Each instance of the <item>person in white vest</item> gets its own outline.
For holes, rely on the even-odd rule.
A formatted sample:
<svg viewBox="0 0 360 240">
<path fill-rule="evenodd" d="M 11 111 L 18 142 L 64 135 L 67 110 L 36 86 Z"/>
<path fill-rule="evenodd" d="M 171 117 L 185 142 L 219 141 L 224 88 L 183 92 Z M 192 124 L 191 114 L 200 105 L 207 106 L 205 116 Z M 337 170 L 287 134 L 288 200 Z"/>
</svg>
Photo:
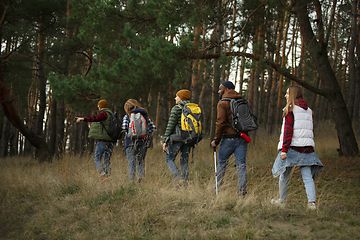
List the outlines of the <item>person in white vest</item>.
<svg viewBox="0 0 360 240">
<path fill-rule="evenodd" d="M 300 87 L 296 86 L 292 86 L 287 89 L 285 96 L 287 102 L 285 107 L 283 110 L 283 121 L 281 129 L 280 140 L 277 149 L 280 151 L 273 165 L 272 171 L 274 178 L 279 176 L 279 192 L 280 198 L 276 200 L 272 198 L 271 204 L 283 207 L 285 206 L 288 187 L 291 171 L 294 166 L 299 166 L 305 187 L 308 201 L 307 208 L 311 210 L 316 210 L 316 197 L 314 180 L 323 167 L 323 165 L 314 150 L 315 145 L 313 131 L 313 122 L 312 111 L 308 106 L 306 100 L 302 98 L 302 91 Z"/>
</svg>

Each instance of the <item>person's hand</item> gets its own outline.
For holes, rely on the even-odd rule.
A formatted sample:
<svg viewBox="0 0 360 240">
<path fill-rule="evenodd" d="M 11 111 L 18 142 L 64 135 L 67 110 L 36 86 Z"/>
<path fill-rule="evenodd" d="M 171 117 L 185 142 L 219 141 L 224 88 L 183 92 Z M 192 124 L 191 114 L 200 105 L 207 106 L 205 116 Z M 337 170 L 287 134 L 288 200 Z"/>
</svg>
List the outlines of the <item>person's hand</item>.
<svg viewBox="0 0 360 240">
<path fill-rule="evenodd" d="M 288 157 L 286 157 L 286 152 L 282 152 L 280 156 L 282 160 L 284 160 Z"/>
<path fill-rule="evenodd" d="M 167 143 L 164 143 L 163 146 L 163 151 L 166 152 L 168 151 L 166 147 L 167 147 Z"/>
<path fill-rule="evenodd" d="M 214 148 L 217 146 L 215 142 L 215 141 L 214 139 L 211 143 L 211 146 Z"/>
<path fill-rule="evenodd" d="M 84 120 L 84 118 L 82 117 L 75 117 L 76 123 L 80 123 L 79 122 Z"/>
</svg>

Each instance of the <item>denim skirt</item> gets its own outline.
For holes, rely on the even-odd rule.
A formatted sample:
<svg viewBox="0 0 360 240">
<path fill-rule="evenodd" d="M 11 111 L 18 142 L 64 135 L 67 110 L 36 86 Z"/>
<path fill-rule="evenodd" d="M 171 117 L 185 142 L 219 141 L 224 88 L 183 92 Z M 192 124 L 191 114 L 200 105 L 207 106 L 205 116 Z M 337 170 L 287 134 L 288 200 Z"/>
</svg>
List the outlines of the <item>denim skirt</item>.
<svg viewBox="0 0 360 240">
<path fill-rule="evenodd" d="M 294 150 L 290 148 L 287 153 L 287 158 L 283 161 L 280 156 L 281 154 L 281 150 L 278 154 L 276 158 L 273 166 L 272 171 L 274 178 L 279 176 L 285 172 L 286 168 L 290 168 L 296 166 L 311 166 L 311 172 L 314 180 L 323 167 L 323 165 L 317 155 L 316 152 L 310 153 L 301 153 Z"/>
</svg>

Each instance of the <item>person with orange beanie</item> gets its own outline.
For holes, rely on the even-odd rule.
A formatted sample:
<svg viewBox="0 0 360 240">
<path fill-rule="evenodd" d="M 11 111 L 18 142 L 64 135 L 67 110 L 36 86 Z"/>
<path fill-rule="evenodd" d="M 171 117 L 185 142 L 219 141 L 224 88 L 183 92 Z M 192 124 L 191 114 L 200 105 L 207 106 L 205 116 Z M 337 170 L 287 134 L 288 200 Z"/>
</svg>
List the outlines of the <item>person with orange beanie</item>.
<svg viewBox="0 0 360 240">
<path fill-rule="evenodd" d="M 95 156 L 94 161 L 98 171 L 101 175 L 103 181 L 107 180 L 111 173 L 110 160 L 113 151 L 114 143 L 117 141 L 113 139 L 107 134 L 107 128 L 110 123 L 110 118 L 112 111 L 108 107 L 107 100 L 100 100 L 98 103 L 98 114 L 93 116 L 85 117 L 76 117 L 76 124 L 82 121 L 87 122 L 92 122 L 88 136 L 89 138 L 93 138 L 97 139 L 97 142 L 95 150 Z"/>
<path fill-rule="evenodd" d="M 187 186 L 188 182 L 188 161 L 189 157 L 190 147 L 186 145 L 182 142 L 171 142 L 169 137 L 173 134 L 176 134 L 176 126 L 181 127 L 181 118 L 182 108 L 185 104 L 190 103 L 191 93 L 189 90 L 184 89 L 177 92 L 175 99 L 176 105 L 172 108 L 166 129 L 164 137 L 163 147 L 163 151 L 167 153 L 166 156 L 165 161 L 173 175 L 175 183 L 179 185 Z M 176 157 L 179 152 L 181 152 L 180 160 L 181 174 L 179 170 L 174 161 Z"/>
</svg>

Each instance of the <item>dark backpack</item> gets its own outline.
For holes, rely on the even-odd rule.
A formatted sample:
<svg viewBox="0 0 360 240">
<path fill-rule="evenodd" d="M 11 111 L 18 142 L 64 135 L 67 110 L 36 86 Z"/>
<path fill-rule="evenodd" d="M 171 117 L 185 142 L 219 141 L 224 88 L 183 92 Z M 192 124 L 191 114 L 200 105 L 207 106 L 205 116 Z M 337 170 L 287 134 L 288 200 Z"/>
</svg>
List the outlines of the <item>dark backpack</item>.
<svg viewBox="0 0 360 240">
<path fill-rule="evenodd" d="M 258 126 L 257 122 L 257 118 L 252 112 L 250 106 L 246 100 L 244 99 L 238 99 L 224 98 L 220 100 L 225 100 L 230 101 L 230 107 L 232 115 L 232 127 L 237 131 L 241 133 L 242 132 L 246 132 L 250 131 L 257 130 Z"/>
<path fill-rule="evenodd" d="M 112 114 L 110 113 L 112 112 L 107 112 L 109 118 L 110 115 L 110 121 L 109 126 L 110 127 L 106 128 L 102 121 L 101 123 L 106 130 L 108 135 L 113 139 L 117 141 L 120 138 L 122 129 L 122 122 L 121 120 L 117 118 L 117 114 L 116 112 Z"/>
</svg>

